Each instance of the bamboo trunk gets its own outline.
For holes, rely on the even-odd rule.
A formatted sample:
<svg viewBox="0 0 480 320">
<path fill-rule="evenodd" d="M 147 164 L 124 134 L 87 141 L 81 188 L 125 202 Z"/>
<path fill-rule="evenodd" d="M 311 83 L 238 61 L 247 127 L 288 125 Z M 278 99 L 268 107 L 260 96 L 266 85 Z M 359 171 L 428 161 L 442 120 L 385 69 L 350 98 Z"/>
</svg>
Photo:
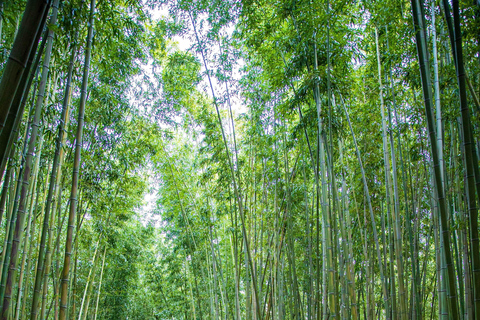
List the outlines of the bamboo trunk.
<svg viewBox="0 0 480 320">
<path fill-rule="evenodd" d="M 60 311 L 59 320 L 65 320 L 67 315 L 68 285 L 70 262 L 72 251 L 73 232 L 78 199 L 77 198 L 77 194 L 82 143 L 85 108 L 87 93 L 88 80 L 92 45 L 94 19 L 95 5 L 95 0 L 91 0 L 86 52 L 85 53 L 85 60 L 81 92 L 80 104 L 78 112 L 78 124 L 76 138 L 74 164 L 70 202 L 70 206 L 68 222 L 67 235 L 65 250 L 64 264 L 61 279 L 61 292 Z"/>
<path fill-rule="evenodd" d="M 427 51 L 422 12 L 418 0 L 412 0 L 412 12 L 416 36 L 416 44 L 422 82 L 423 93 L 430 141 L 431 154 L 433 159 L 433 163 L 435 179 L 436 194 L 438 198 L 441 224 L 441 230 L 444 246 L 444 253 L 448 274 L 449 312 L 455 320 L 459 317 L 455 281 L 455 274 L 450 245 L 450 235 L 447 226 L 447 213 L 440 169 L 440 163 L 438 155 L 437 145 L 432 108 L 430 78 L 430 73 L 429 69 Z"/>
<path fill-rule="evenodd" d="M 49 1 L 45 0 L 28 0 L 25 11 L 7 63 L 3 72 L 2 78 L 0 82 L 0 133 L 3 131 L 4 125 L 16 91 L 18 87 L 34 42 L 38 30 L 43 28 L 41 23 L 44 15 L 49 10 Z"/>
</svg>

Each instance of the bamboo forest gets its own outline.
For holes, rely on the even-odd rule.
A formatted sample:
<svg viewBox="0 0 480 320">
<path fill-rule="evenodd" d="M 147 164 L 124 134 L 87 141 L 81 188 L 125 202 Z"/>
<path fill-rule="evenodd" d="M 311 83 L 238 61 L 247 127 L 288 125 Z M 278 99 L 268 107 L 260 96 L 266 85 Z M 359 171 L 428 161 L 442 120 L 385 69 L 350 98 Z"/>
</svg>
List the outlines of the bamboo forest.
<svg viewBox="0 0 480 320">
<path fill-rule="evenodd" d="M 0 0 L 0 320 L 328 320 L 408 320 L 480 320 L 480 250 L 479 229 L 480 187 L 480 0 Z"/>
</svg>

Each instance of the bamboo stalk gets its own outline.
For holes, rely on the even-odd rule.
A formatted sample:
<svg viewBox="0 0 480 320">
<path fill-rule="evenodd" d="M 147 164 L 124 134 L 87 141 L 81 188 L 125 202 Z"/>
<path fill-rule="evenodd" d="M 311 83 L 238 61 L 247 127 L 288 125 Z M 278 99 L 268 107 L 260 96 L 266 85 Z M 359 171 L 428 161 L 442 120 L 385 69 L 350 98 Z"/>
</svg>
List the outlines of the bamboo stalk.
<svg viewBox="0 0 480 320">
<path fill-rule="evenodd" d="M 67 316 L 68 284 L 70 264 L 72 249 L 73 231 L 78 199 L 77 200 L 79 172 L 82 144 L 85 107 L 87 96 L 87 91 L 89 72 L 92 44 L 94 20 L 95 6 L 95 0 L 91 0 L 90 7 L 89 23 L 87 39 L 87 45 L 85 55 L 85 60 L 81 92 L 80 104 L 78 114 L 78 122 L 76 139 L 74 163 L 70 201 L 70 206 L 67 231 L 67 236 L 65 248 L 64 264 L 61 279 L 61 295 L 59 320 L 65 320 Z"/>
</svg>

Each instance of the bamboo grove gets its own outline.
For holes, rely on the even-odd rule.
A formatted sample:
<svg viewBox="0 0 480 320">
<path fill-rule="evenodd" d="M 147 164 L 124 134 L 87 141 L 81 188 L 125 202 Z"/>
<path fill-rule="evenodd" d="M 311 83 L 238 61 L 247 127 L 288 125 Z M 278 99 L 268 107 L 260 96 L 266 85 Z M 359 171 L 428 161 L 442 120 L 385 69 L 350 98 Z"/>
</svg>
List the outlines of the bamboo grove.
<svg viewBox="0 0 480 320">
<path fill-rule="evenodd" d="M 480 319 L 480 259 L 478 215 L 480 200 L 480 6 L 479 0 L 386 0 L 364 1 L 328 0 L 226 0 L 0 0 L 0 317 L 5 320 L 32 319 L 189 319 L 235 320 L 332 319 Z"/>
</svg>

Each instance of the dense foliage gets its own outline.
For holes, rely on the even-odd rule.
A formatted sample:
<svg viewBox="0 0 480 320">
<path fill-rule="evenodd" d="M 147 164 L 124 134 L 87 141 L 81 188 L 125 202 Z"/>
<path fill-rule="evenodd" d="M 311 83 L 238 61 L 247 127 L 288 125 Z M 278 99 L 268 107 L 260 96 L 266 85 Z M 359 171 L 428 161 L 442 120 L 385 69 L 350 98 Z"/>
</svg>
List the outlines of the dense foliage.
<svg viewBox="0 0 480 320">
<path fill-rule="evenodd" d="M 0 283 L 1 319 L 281 319 L 476 319 L 480 317 L 480 252 L 478 217 L 480 194 L 480 3 L 476 0 L 277 1 L 93 0 L 0 0 L 0 232 L 1 246 Z"/>
</svg>

